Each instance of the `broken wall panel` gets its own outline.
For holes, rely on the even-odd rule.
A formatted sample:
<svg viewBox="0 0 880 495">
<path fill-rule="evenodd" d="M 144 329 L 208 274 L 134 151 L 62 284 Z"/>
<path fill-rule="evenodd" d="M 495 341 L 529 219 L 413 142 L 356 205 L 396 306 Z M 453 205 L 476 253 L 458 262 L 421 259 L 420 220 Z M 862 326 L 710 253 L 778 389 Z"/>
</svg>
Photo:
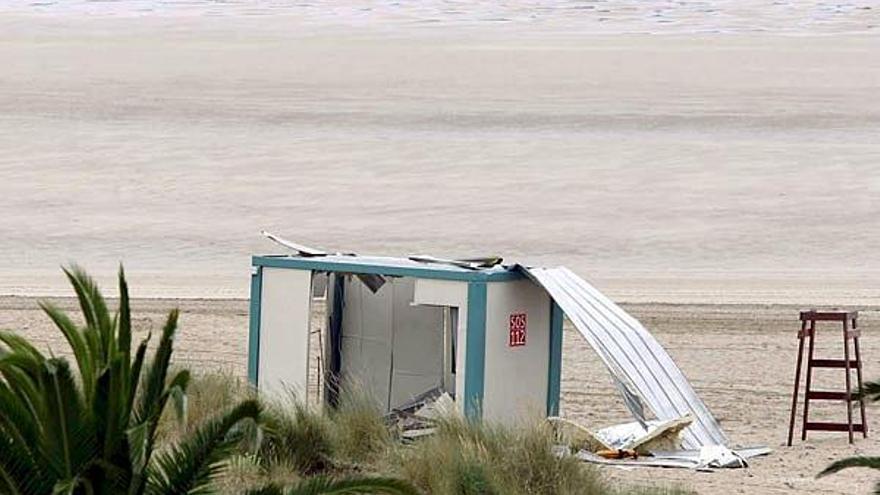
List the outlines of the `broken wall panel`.
<svg viewBox="0 0 880 495">
<path fill-rule="evenodd" d="M 390 407 L 393 408 L 428 390 L 442 386 L 443 381 L 444 331 L 444 308 L 413 305 L 415 280 L 411 278 L 393 278 L 393 308 L 392 381 L 390 401 Z"/>
<path fill-rule="evenodd" d="M 413 305 L 414 280 L 407 278 L 392 278 L 374 293 L 356 277 L 345 277 L 344 301 L 341 322 L 341 347 L 340 374 L 345 386 L 366 391 L 366 395 L 376 399 L 377 406 L 387 411 L 418 394 L 441 385 L 443 375 L 443 308 Z"/>
</svg>

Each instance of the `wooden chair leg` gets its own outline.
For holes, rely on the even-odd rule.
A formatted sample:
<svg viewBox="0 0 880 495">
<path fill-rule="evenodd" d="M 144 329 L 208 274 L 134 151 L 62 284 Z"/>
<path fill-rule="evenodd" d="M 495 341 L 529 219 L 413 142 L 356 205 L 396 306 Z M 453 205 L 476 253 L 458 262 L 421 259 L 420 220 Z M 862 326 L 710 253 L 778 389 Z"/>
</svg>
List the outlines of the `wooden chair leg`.
<svg viewBox="0 0 880 495">
<path fill-rule="evenodd" d="M 862 427 L 863 438 L 868 438 L 868 427 L 866 417 L 865 399 L 862 395 L 863 391 L 862 364 L 860 356 L 859 339 L 858 337 L 854 337 L 853 342 L 854 346 L 855 358 L 857 366 L 857 376 L 859 399 L 860 415 Z M 857 320 L 852 320 L 852 326 L 854 330 L 857 329 Z"/>
<path fill-rule="evenodd" d="M 809 394 L 811 389 L 812 371 L 812 364 L 814 353 L 814 345 L 816 325 L 815 320 L 810 320 L 809 339 L 807 361 L 805 387 L 805 397 L 803 417 L 802 428 L 802 441 L 807 440 L 807 427 L 809 412 L 810 399 Z"/>
<path fill-rule="evenodd" d="M 802 321 L 801 329 L 798 335 L 799 341 L 794 383 L 794 388 L 792 396 L 792 401 L 790 417 L 790 423 L 788 432 L 787 445 L 792 446 L 794 427 L 795 429 L 796 413 L 799 391 L 799 384 L 801 372 L 803 357 L 804 342 L 806 326 L 806 321 Z"/>
<path fill-rule="evenodd" d="M 843 326 L 844 354 L 845 382 L 848 432 L 849 442 L 850 444 L 854 443 L 852 408 L 852 393 L 851 374 L 849 344 L 849 322 L 844 319 Z"/>
</svg>

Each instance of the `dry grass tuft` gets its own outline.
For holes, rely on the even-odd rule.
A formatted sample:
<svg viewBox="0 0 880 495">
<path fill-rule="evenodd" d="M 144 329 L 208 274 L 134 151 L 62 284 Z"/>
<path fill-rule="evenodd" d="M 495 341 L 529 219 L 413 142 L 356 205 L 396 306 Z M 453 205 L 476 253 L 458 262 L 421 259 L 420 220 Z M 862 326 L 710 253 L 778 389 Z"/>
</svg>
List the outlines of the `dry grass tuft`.
<svg viewBox="0 0 880 495">
<path fill-rule="evenodd" d="M 334 435 L 334 426 L 328 416 L 292 398 L 288 401 L 270 404 L 264 416 L 264 437 L 258 450 L 258 454 L 264 466 L 270 470 L 280 466 L 284 468 L 292 468 L 298 473 L 304 475 L 318 474 L 335 470 L 336 464 L 335 458 L 336 446 Z"/>
<path fill-rule="evenodd" d="M 216 484 L 220 494 L 240 494 L 250 488 L 271 483 L 291 483 L 313 475 L 378 474 L 396 476 L 411 482 L 427 495 L 685 495 L 692 492 L 676 488 L 612 486 L 597 467 L 585 464 L 571 457 L 560 458 L 553 453 L 553 432 L 550 426 L 539 420 L 513 427 L 476 424 L 460 419 L 450 419 L 439 422 L 436 434 L 409 445 L 398 443 L 373 401 L 361 393 L 342 394 L 338 409 L 328 413 L 303 404 L 292 394 L 282 400 L 267 401 L 262 431 L 254 435 L 258 442 L 230 460 L 228 473 Z M 183 435 L 216 412 L 254 394 L 245 381 L 223 374 L 195 375 L 190 385 L 186 426 L 179 425 L 173 415 L 163 419 L 162 430 L 166 441 Z"/>
<path fill-rule="evenodd" d="M 344 462 L 356 465 L 367 465 L 377 463 L 393 447 L 394 439 L 391 432 L 383 419 L 381 412 L 374 402 L 359 392 L 345 392 L 340 395 L 337 409 L 329 414 L 334 426 L 335 440 L 338 455 Z"/>
<path fill-rule="evenodd" d="M 610 491 L 597 469 L 570 458 L 560 458 L 553 454 L 553 433 L 547 424 L 538 421 L 514 429 L 473 424 L 462 420 L 446 420 L 439 425 L 437 434 L 411 446 L 398 448 L 396 463 L 400 474 L 427 493 L 442 495 L 475 494 L 604 494 Z"/>
<path fill-rule="evenodd" d="M 187 392 L 185 420 L 181 422 L 172 408 L 168 408 L 162 417 L 159 427 L 159 438 L 163 441 L 168 442 L 178 439 L 219 412 L 225 410 L 242 401 L 256 397 L 256 393 L 246 381 L 229 373 L 216 372 L 207 374 L 192 374 Z"/>
</svg>

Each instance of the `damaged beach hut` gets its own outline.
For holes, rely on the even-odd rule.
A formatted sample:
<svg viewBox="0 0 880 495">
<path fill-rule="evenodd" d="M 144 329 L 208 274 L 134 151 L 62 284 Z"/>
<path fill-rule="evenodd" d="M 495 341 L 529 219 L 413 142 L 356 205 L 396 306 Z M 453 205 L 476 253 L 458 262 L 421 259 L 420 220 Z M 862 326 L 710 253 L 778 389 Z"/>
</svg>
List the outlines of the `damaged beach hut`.
<svg viewBox="0 0 880 495">
<path fill-rule="evenodd" d="M 509 423 L 527 415 L 558 416 L 564 314 L 605 364 L 635 421 L 647 429 L 650 421 L 692 420 L 680 437 L 684 449 L 729 445 L 727 436 L 671 357 L 639 322 L 569 269 L 502 265 L 500 259 L 446 260 L 423 256 L 396 258 L 327 253 L 269 236 L 295 251 L 291 255 L 253 256 L 252 265 L 248 379 L 261 390 L 308 390 L 310 360 L 321 359 L 324 403 L 334 404 L 339 391 L 352 386 L 370 395 L 384 411 L 393 411 L 428 391 L 446 392 L 454 400 L 455 408 L 469 418 Z M 313 302 L 317 280 L 326 284 L 326 316 L 320 345 L 313 344 Z"/>
</svg>

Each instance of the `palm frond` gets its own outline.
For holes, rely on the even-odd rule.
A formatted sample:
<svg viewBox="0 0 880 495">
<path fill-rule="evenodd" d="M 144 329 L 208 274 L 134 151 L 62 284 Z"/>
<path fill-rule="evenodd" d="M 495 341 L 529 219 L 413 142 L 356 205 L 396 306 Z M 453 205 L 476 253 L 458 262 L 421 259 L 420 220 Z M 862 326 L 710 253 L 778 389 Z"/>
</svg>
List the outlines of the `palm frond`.
<svg viewBox="0 0 880 495">
<path fill-rule="evenodd" d="M 42 434 L 44 454 L 49 461 L 49 466 L 58 478 L 65 479 L 73 477 L 80 468 L 94 456 L 95 452 L 93 424 L 87 416 L 77 385 L 70 371 L 70 367 L 65 359 L 53 358 L 46 361 L 40 378 L 41 388 L 45 393 L 38 419 L 44 430 Z"/>
<path fill-rule="evenodd" d="M 286 490 L 285 495 L 345 495 L 368 494 L 403 495 L 419 495 L 418 491 L 411 484 L 399 479 L 383 477 L 357 477 L 337 479 L 324 476 L 317 476 L 301 482 L 297 485 Z"/>
<path fill-rule="evenodd" d="M 0 428 L 4 432 L 0 437 L 5 445 L 17 444 L 28 450 L 37 443 L 40 434 L 39 429 L 33 420 L 33 411 L 28 403 L 16 395 L 7 384 L 0 381 Z"/>
<path fill-rule="evenodd" d="M 864 383 L 862 387 L 861 396 L 869 400 L 874 401 L 880 401 L 880 381 L 870 381 Z"/>
<path fill-rule="evenodd" d="M 129 446 L 130 461 L 132 468 L 133 476 L 139 479 L 143 479 L 146 474 L 148 460 L 149 462 L 148 443 L 149 423 L 142 423 L 129 428 L 126 432 L 126 436 Z"/>
<path fill-rule="evenodd" d="M 86 478 L 77 474 L 72 477 L 60 480 L 55 483 L 52 492 L 53 495 L 74 495 L 78 493 L 94 494 L 94 488 L 92 482 L 87 478 Z"/>
<path fill-rule="evenodd" d="M 186 393 L 191 377 L 189 370 L 181 370 L 172 378 L 167 387 L 166 394 L 167 398 L 171 400 L 174 407 L 177 419 L 180 425 L 185 426 L 187 421 L 187 397 Z"/>
<path fill-rule="evenodd" d="M 136 417 L 135 402 L 141 383 L 141 374 L 146 355 L 146 350 L 152 334 L 148 334 L 141 342 L 136 350 L 135 357 L 131 364 L 129 371 L 129 388 L 127 400 L 127 407 L 130 413 Z"/>
<path fill-rule="evenodd" d="M 42 473 L 26 460 L 15 457 L 15 450 L 0 449 L 0 493 L 19 495 L 41 495 L 47 493 L 53 485 L 45 483 L 45 478 Z"/>
<path fill-rule="evenodd" d="M 81 331 L 65 313 L 52 304 L 46 301 L 40 301 L 39 305 L 44 312 L 49 317 L 64 336 L 68 343 L 72 351 L 78 367 L 85 394 L 89 398 L 92 392 L 90 387 L 96 374 L 95 361 L 90 348 L 85 337 Z"/>
<path fill-rule="evenodd" d="M 104 364 L 111 353 L 111 341 L 113 340 L 110 314 L 107 308 L 106 303 L 95 281 L 78 265 L 62 268 L 68 278 L 76 293 L 86 322 L 87 332 L 92 331 L 98 338 L 100 354 L 94 356 L 100 366 Z"/>
<path fill-rule="evenodd" d="M 269 484 L 256 488 L 245 491 L 244 495 L 284 495 L 285 493 L 283 489 L 280 485 L 274 484 Z"/>
<path fill-rule="evenodd" d="M 164 405 L 162 398 L 166 385 L 166 381 L 171 355 L 173 351 L 173 343 L 179 312 L 175 309 L 169 313 L 157 348 L 152 361 L 146 372 L 143 392 L 140 396 L 139 402 L 135 414 L 137 421 L 158 420 Z"/>
<path fill-rule="evenodd" d="M 38 388 L 37 381 L 39 365 L 34 365 L 32 370 L 22 368 L 13 364 L 11 359 L 0 358 L 0 374 L 5 382 L 10 392 L 19 403 L 27 408 L 31 418 L 38 417 L 38 410 L 41 394 Z M 31 366 L 30 361 L 26 365 Z M 38 425 L 33 425 L 35 429 Z"/>
<path fill-rule="evenodd" d="M 118 280 L 120 297 L 119 306 L 119 314 L 117 322 L 118 332 L 118 349 L 123 355 L 127 364 L 130 360 L 131 334 L 132 329 L 131 322 L 131 314 L 128 285 L 125 276 L 123 267 L 120 265 L 118 273 Z"/>
<path fill-rule="evenodd" d="M 125 371 L 128 365 L 122 356 L 117 355 L 101 373 L 96 381 L 94 397 L 91 406 L 91 411 L 96 427 L 96 441 L 102 452 L 102 458 L 106 463 L 115 458 L 129 459 L 126 447 L 123 443 L 125 439 L 125 431 L 129 424 L 130 418 L 130 410 L 126 404 L 129 385 L 126 381 Z"/>
<path fill-rule="evenodd" d="M 37 457 L 31 445 L 21 442 L 15 434 L 9 431 L 9 424 L 0 426 L 0 441 L 2 441 L 2 448 L 0 448 L 0 493 L 19 494 L 37 494 L 44 493 L 52 487 L 45 482 L 46 478 L 41 468 L 42 459 Z"/>
<path fill-rule="evenodd" d="M 222 461 L 226 459 L 239 440 L 230 433 L 237 424 L 246 419 L 257 420 L 262 409 L 257 401 L 248 399 L 229 411 L 205 423 L 189 437 L 168 451 L 157 454 L 149 469 L 147 493 L 156 495 L 173 493 L 178 494 L 197 494 L 208 493 L 209 484 L 223 469 Z"/>
<path fill-rule="evenodd" d="M 16 356 L 29 358 L 31 360 L 37 362 L 45 361 L 46 357 L 32 345 L 23 337 L 15 333 L 8 331 L 0 331 L 0 343 L 4 344 L 8 349 L 4 352 L 0 352 L 0 359 Z"/>
<path fill-rule="evenodd" d="M 840 471 L 844 469 L 858 467 L 876 469 L 880 469 L 880 457 L 874 457 L 856 456 L 854 457 L 845 458 L 834 462 L 817 475 L 817 477 L 823 477 Z"/>
</svg>

